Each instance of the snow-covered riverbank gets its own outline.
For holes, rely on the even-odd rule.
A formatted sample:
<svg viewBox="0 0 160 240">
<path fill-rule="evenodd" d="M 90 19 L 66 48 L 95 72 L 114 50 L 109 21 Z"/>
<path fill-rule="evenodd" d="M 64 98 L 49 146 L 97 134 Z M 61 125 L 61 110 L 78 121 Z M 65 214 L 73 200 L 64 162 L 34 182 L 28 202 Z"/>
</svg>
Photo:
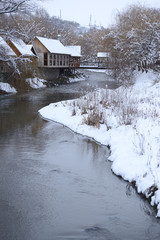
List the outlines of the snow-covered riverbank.
<svg viewBox="0 0 160 240">
<path fill-rule="evenodd" d="M 2 92 L 11 93 L 17 93 L 16 89 L 9 84 L 7 83 L 0 82 L 0 90 L 4 91 Z"/>
<path fill-rule="evenodd" d="M 45 88 L 46 86 L 46 81 L 44 79 L 40 79 L 35 77 L 36 78 L 30 78 L 26 79 L 26 81 L 30 87 L 34 89 Z M 17 89 L 16 91 L 15 87 L 11 86 L 10 83 L 6 83 L 0 82 L 0 90 L 1 90 L 6 93 L 17 93 Z"/>
<path fill-rule="evenodd" d="M 24 84 L 28 83 L 27 84 L 26 90 L 28 91 L 28 87 L 32 89 L 36 89 L 45 88 L 47 87 L 47 80 L 41 79 L 37 77 L 33 77 L 35 78 L 28 78 L 24 80 Z M 66 82 L 68 83 L 72 83 L 86 80 L 87 76 L 82 73 L 77 71 L 76 74 L 68 78 L 66 78 Z M 0 91 L 3 91 L 5 93 L 16 93 L 19 91 L 9 83 L 1 82 L 0 83 Z M 55 84 L 55 86 L 58 85 L 58 84 Z M 58 83 L 60 84 L 61 82 Z"/>
<path fill-rule="evenodd" d="M 160 217 L 160 79 L 157 74 L 149 73 L 142 73 L 137 75 L 136 83 L 132 86 L 127 88 L 121 87 L 115 90 L 104 89 L 100 89 L 95 92 L 90 93 L 80 99 L 60 102 L 52 104 L 41 109 L 39 112 L 43 118 L 61 123 L 78 133 L 93 138 L 98 142 L 105 145 L 109 145 L 111 149 L 111 154 L 109 159 L 112 161 L 112 169 L 115 174 L 121 176 L 126 180 L 130 182 L 135 182 L 138 192 L 143 194 L 151 200 L 151 205 L 157 205 L 157 217 Z"/>
</svg>

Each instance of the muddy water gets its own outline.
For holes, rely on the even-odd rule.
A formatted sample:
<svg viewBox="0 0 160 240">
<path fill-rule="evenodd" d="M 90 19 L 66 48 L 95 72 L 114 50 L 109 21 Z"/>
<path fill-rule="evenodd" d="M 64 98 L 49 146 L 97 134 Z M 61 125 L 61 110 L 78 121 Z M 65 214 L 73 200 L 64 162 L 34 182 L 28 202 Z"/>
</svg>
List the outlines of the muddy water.
<svg viewBox="0 0 160 240">
<path fill-rule="evenodd" d="M 131 186 L 113 174 L 110 169 L 111 164 L 108 160 L 109 153 L 106 147 L 98 145 L 91 140 L 76 134 L 64 127 L 53 122 L 48 122 L 41 119 L 37 113 L 40 108 L 52 102 L 78 97 L 91 89 L 108 85 L 111 89 L 115 87 L 114 82 L 107 82 L 107 77 L 102 73 L 88 73 L 89 77 L 86 82 L 81 82 L 40 90 L 33 91 L 29 93 L 0 97 L 0 240 L 57 240 L 61 239 L 110 240 L 139 240 L 160 239 L 160 221 L 155 218 L 155 213 L 146 200 L 142 199 L 134 190 Z"/>
</svg>

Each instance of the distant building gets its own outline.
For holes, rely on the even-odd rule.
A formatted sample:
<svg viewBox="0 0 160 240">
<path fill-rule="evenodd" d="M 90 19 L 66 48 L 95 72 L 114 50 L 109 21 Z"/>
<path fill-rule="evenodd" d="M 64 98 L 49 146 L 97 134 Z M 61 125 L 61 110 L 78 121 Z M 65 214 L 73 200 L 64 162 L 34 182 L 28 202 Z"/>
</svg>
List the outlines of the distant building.
<svg viewBox="0 0 160 240">
<path fill-rule="evenodd" d="M 97 56 L 99 59 L 103 59 L 107 57 L 107 52 L 99 52 L 98 51 Z"/>
<path fill-rule="evenodd" d="M 98 52 L 97 55 L 98 63 L 98 67 L 102 66 L 106 66 L 108 64 L 109 60 L 109 53 L 107 52 Z"/>
</svg>

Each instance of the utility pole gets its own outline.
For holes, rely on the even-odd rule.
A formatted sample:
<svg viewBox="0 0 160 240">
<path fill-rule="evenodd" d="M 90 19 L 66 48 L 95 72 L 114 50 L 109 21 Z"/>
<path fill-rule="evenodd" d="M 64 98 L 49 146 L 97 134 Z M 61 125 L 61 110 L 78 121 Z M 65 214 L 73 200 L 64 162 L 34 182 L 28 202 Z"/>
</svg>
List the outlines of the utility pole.
<svg viewBox="0 0 160 240">
<path fill-rule="evenodd" d="M 92 15 L 90 14 L 89 27 L 93 26 L 92 25 Z"/>
</svg>

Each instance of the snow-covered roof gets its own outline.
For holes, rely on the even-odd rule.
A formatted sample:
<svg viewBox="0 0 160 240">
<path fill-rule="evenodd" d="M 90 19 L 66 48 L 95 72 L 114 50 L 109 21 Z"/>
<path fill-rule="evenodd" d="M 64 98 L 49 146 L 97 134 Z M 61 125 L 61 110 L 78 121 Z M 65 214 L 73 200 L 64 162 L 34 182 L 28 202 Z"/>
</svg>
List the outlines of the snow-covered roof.
<svg viewBox="0 0 160 240">
<path fill-rule="evenodd" d="M 43 37 L 36 37 L 50 53 L 64 54 L 69 55 L 70 55 L 70 54 L 66 47 L 58 40 L 45 38 Z"/>
<path fill-rule="evenodd" d="M 81 46 L 65 46 L 58 40 L 54 39 L 50 39 L 42 37 L 36 37 L 50 53 L 63 54 L 79 57 L 81 57 Z"/>
<path fill-rule="evenodd" d="M 15 40 L 10 40 L 12 43 L 17 49 L 21 54 L 23 56 L 35 56 L 31 50 L 32 45 L 31 47 L 31 45 L 27 45 L 22 41 L 24 40 L 18 39 L 13 39 Z"/>
<path fill-rule="evenodd" d="M 2 46 L 5 50 L 7 55 L 10 56 L 16 56 L 16 54 L 14 52 L 4 40 L 1 36 L 0 39 L 0 46 Z"/>
<path fill-rule="evenodd" d="M 98 52 L 97 55 L 97 57 L 106 58 L 107 57 L 107 53 L 105 52 Z"/>
<path fill-rule="evenodd" d="M 67 49 L 71 56 L 77 57 L 81 57 L 81 46 L 65 46 L 66 50 Z"/>
</svg>

